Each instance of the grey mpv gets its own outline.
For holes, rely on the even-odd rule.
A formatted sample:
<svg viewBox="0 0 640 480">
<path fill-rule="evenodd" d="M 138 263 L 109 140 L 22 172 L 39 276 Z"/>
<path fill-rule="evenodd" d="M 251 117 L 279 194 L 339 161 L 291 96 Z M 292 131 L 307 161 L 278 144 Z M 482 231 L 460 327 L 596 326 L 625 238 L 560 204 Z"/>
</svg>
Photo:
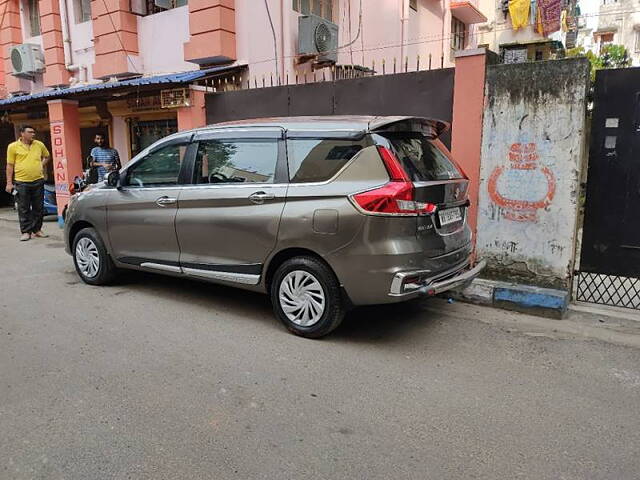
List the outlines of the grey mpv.
<svg viewBox="0 0 640 480">
<path fill-rule="evenodd" d="M 214 125 L 169 136 L 144 150 L 119 172 L 112 172 L 105 183 L 71 197 L 65 224 L 65 241 L 79 275 L 87 284 L 100 285 L 110 282 L 119 269 L 133 269 L 201 279 L 270 294 L 276 316 L 295 334 L 314 338 L 324 336 L 338 326 L 348 309 L 354 306 L 399 302 L 425 295 L 430 296 L 467 284 L 484 268 L 484 261 L 471 264 L 472 242 L 467 220 L 469 181 L 438 138 L 448 127 L 444 122 L 414 117 L 327 116 L 262 119 Z"/>
</svg>

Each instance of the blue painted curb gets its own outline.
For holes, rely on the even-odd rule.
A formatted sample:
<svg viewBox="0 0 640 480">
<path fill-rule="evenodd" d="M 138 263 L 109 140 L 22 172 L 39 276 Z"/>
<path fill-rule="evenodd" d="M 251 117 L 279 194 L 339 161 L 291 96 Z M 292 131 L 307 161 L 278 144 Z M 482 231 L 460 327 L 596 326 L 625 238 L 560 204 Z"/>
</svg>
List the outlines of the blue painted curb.
<svg viewBox="0 0 640 480">
<path fill-rule="evenodd" d="M 569 301 L 569 292 L 561 290 L 546 289 L 522 285 L 518 285 L 511 287 L 495 287 L 493 294 L 493 304 L 500 307 L 519 311 L 527 313 L 534 313 L 555 318 L 562 318 L 566 312 Z"/>
</svg>

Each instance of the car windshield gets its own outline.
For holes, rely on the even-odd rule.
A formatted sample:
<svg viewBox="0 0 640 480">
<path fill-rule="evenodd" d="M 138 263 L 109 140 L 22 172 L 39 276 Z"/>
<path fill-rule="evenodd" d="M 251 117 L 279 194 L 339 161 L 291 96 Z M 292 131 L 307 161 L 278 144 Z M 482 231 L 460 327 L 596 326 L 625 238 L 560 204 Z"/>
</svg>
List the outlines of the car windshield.
<svg viewBox="0 0 640 480">
<path fill-rule="evenodd" d="M 460 179 L 464 178 L 463 174 L 432 139 L 420 133 L 414 132 L 401 133 L 386 133 L 382 136 L 388 139 L 392 146 L 405 171 L 410 177 L 412 181 L 430 181 Z"/>
</svg>

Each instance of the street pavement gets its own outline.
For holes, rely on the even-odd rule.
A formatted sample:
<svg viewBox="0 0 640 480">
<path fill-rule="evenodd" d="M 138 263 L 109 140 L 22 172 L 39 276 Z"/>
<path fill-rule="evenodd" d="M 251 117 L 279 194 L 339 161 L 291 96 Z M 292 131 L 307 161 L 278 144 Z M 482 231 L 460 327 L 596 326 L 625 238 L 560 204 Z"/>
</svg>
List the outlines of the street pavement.
<svg viewBox="0 0 640 480">
<path fill-rule="evenodd" d="M 44 224 L 52 237 L 19 243 L 16 222 L 0 221 L 0 479 L 394 479 L 640 479 L 640 349 L 542 329 L 517 328 L 519 314 L 439 300 L 384 307 L 363 308 L 352 312 L 334 334 L 320 341 L 290 336 L 272 316 L 268 297 L 214 285 L 138 273 L 126 273 L 111 287 L 90 287 L 79 281 L 55 223 Z"/>
</svg>

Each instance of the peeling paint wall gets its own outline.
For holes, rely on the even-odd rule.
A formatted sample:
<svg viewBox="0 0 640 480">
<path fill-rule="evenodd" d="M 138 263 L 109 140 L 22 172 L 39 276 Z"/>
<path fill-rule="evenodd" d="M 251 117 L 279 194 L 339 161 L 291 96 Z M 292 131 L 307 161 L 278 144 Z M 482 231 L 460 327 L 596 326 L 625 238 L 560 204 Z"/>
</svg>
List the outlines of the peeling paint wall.
<svg viewBox="0 0 640 480">
<path fill-rule="evenodd" d="M 483 123 L 477 246 L 478 255 L 489 260 L 486 277 L 545 287 L 568 289 L 573 268 L 580 173 L 584 156 L 586 111 L 586 100 L 589 78 L 589 66 L 585 59 L 565 60 L 508 65 L 494 65 L 487 68 L 486 99 Z"/>
</svg>

